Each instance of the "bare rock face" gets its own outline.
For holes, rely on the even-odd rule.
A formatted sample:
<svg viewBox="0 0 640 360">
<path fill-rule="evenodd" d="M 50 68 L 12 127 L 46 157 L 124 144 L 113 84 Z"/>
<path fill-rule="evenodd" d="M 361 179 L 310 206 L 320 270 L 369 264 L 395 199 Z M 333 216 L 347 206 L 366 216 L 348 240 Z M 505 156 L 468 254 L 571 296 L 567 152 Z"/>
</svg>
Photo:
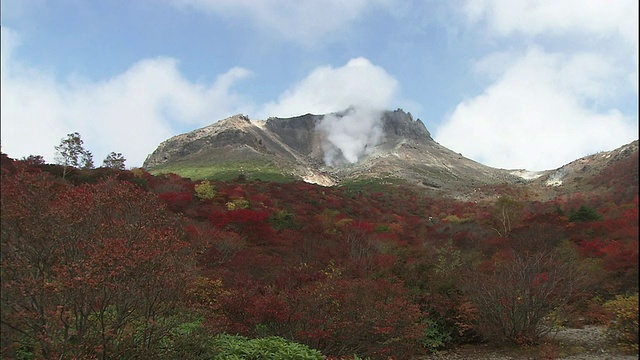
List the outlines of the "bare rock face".
<svg viewBox="0 0 640 360">
<path fill-rule="evenodd" d="M 279 138 L 286 145 L 300 154 L 306 156 L 310 156 L 316 150 L 314 146 L 318 142 L 316 130 L 316 125 L 322 120 L 323 115 L 306 114 L 301 116 L 290 118 L 270 118 L 266 120 L 264 127 Z"/>
<path fill-rule="evenodd" d="M 429 132 L 420 119 L 414 120 L 411 113 L 406 113 L 400 109 L 390 112 L 385 112 L 382 117 L 384 126 L 384 131 L 387 137 L 395 136 L 400 138 L 418 141 L 433 141 Z"/>
</svg>

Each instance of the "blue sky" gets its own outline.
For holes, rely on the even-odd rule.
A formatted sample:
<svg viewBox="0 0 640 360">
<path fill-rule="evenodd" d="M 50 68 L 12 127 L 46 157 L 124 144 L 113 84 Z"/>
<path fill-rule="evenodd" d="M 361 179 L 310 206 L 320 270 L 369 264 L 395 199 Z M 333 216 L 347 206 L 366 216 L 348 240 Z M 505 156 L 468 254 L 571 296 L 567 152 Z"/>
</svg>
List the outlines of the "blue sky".
<svg viewBox="0 0 640 360">
<path fill-rule="evenodd" d="M 343 110 L 351 104 L 393 110 L 400 107 L 423 121 L 437 142 L 481 163 L 500 168 L 538 170 L 553 169 L 582 156 L 613 149 L 638 138 L 638 3 L 634 0 L 449 0 L 298 0 L 2 0 L 1 151 L 16 159 L 36 153 L 53 163 L 55 147 L 66 134 L 79 131 L 97 166 L 111 150 L 123 153 L 129 167 L 139 166 L 161 141 L 241 112 L 255 120 Z"/>
</svg>

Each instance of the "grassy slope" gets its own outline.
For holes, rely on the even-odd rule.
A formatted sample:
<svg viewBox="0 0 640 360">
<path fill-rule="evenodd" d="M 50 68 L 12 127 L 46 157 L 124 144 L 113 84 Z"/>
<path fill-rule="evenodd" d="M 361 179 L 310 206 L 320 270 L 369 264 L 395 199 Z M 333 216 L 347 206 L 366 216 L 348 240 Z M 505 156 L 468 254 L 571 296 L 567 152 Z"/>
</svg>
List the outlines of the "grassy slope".
<svg viewBox="0 0 640 360">
<path fill-rule="evenodd" d="M 183 162 L 175 162 L 166 166 L 160 166 L 149 170 L 150 174 L 174 173 L 183 177 L 195 180 L 204 180 L 202 179 L 227 181 L 235 179 L 242 175 L 249 180 L 258 180 L 274 182 L 287 182 L 294 181 L 299 179 L 286 169 L 279 168 L 268 162 L 252 161 L 237 161 L 211 165 L 201 163 Z"/>
</svg>

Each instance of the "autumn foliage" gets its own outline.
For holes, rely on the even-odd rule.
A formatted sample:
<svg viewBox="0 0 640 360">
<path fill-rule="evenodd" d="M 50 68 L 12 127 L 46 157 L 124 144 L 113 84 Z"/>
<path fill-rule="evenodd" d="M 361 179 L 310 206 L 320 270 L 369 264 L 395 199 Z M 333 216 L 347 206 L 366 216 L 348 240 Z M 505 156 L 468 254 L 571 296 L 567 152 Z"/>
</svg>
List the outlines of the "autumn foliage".
<svg viewBox="0 0 640 360">
<path fill-rule="evenodd" d="M 187 354 L 211 358 L 217 341 L 246 342 L 257 339 L 287 347 L 317 351 L 333 359 L 357 355 L 374 359 L 407 358 L 472 341 L 493 341 L 535 345 L 556 324 L 604 320 L 618 297 L 638 292 L 638 197 L 615 181 L 616 193 L 580 194 L 544 202 L 523 200 L 515 190 L 495 188 L 502 196 L 486 202 L 468 202 L 424 195 L 407 188 L 390 186 L 385 192 L 321 187 L 305 183 L 275 183 L 256 181 L 196 182 L 171 174 L 154 176 L 141 169 L 131 170 L 99 169 L 65 174 L 53 165 L 2 158 L 1 332 L 2 358 L 180 358 Z"/>
<path fill-rule="evenodd" d="M 44 173 L 31 173 L 19 168 L 13 175 L 4 174 L 2 184 L 2 349 L 4 356 L 19 357 L 20 353 L 31 352 L 37 357 L 47 358 L 90 357 L 111 358 L 134 352 L 149 353 L 166 334 L 170 325 L 158 323 L 159 319 L 169 315 L 177 303 L 189 276 L 190 255 L 175 223 L 176 219 L 159 205 L 154 197 L 128 183 L 110 180 L 98 184 L 56 189 Z"/>
</svg>

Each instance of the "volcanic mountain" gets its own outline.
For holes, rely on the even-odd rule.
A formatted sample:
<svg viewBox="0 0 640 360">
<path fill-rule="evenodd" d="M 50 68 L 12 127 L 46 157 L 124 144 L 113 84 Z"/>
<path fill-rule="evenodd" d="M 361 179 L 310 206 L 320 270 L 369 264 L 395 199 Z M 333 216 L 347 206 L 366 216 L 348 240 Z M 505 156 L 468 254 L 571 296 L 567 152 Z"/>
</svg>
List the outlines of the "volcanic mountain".
<svg viewBox="0 0 640 360">
<path fill-rule="evenodd" d="M 356 182 L 383 184 L 404 184 L 465 200 L 482 198 L 491 195 L 490 189 L 499 186 L 536 188 L 535 192 L 544 197 L 557 195 L 577 178 L 582 179 L 602 173 L 613 160 L 637 155 L 637 141 L 609 153 L 602 153 L 580 159 L 555 170 L 531 173 L 520 170 L 496 169 L 476 162 L 439 144 L 434 140 L 421 120 L 402 110 L 367 113 L 350 108 L 342 112 L 323 115 L 308 114 L 290 118 L 270 118 L 266 120 L 253 120 L 244 115 L 236 115 L 196 130 L 175 136 L 161 143 L 145 161 L 143 167 L 153 173 L 173 173 L 194 179 L 228 179 L 240 176 L 268 181 L 301 180 L 325 186 L 344 185 Z M 375 116 L 366 129 L 355 128 L 348 122 L 359 116 Z"/>
</svg>

